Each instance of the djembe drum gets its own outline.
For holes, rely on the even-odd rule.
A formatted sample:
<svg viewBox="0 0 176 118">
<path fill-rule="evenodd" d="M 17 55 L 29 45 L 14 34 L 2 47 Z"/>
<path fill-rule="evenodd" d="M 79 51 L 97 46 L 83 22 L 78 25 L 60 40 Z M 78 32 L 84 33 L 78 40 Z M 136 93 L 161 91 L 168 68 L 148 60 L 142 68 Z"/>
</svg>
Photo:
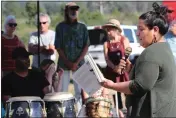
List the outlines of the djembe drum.
<svg viewBox="0 0 176 118">
<path fill-rule="evenodd" d="M 44 99 L 46 108 L 47 116 L 47 118 L 60 118 L 69 117 L 73 118 L 76 117 L 75 104 L 75 100 L 74 96 L 70 93 L 66 92 L 57 92 L 53 93 L 50 93 L 45 95 Z"/>
<path fill-rule="evenodd" d="M 6 103 L 6 107 L 7 111 L 6 112 L 6 117 L 4 118 L 46 118 L 45 104 L 43 100 L 39 97 L 31 96 L 25 96 L 21 97 L 13 97 L 9 99 Z"/>
<path fill-rule="evenodd" d="M 111 117 L 111 111 L 112 105 L 111 101 L 107 98 L 105 98 L 101 96 L 96 98 L 91 97 L 87 99 L 85 105 L 86 103 L 86 115 L 90 118 L 95 118 L 100 117 L 98 118 L 103 117 L 101 118 L 106 117 Z"/>
</svg>

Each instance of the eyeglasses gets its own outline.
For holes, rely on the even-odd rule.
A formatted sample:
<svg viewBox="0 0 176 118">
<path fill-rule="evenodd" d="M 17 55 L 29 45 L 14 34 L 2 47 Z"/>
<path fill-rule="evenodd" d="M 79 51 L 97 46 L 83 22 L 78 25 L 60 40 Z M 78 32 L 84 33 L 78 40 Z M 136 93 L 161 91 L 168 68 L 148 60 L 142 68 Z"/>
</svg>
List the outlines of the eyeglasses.
<svg viewBox="0 0 176 118">
<path fill-rule="evenodd" d="M 48 21 L 44 22 L 40 22 L 39 24 L 41 25 L 42 24 L 46 24 Z"/>
<path fill-rule="evenodd" d="M 16 27 L 17 25 L 17 23 L 8 23 L 9 27 Z"/>
</svg>

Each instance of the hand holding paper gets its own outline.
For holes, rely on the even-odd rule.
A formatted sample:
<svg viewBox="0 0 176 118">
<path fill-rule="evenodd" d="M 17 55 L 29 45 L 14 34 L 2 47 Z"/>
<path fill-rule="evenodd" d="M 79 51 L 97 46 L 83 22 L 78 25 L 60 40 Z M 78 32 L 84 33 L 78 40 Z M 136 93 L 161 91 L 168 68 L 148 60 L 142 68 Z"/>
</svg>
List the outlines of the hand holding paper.
<svg viewBox="0 0 176 118">
<path fill-rule="evenodd" d="M 106 79 L 104 82 L 100 82 L 102 83 L 100 84 L 106 88 L 112 89 L 114 85 L 114 82 L 111 80 Z"/>
</svg>

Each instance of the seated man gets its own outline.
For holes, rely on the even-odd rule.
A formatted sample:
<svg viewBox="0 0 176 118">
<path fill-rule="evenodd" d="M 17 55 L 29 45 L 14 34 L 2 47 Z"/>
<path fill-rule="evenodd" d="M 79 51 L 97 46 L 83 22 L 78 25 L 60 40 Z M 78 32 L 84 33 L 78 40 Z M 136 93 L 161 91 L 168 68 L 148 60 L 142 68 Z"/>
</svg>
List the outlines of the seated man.
<svg viewBox="0 0 176 118">
<path fill-rule="evenodd" d="M 15 48 L 12 53 L 12 57 L 15 61 L 16 66 L 14 71 L 8 74 L 2 78 L 2 98 L 4 102 L 9 99 L 9 97 L 28 96 L 37 96 L 43 98 L 45 94 L 50 92 L 51 91 L 51 87 L 48 85 L 50 85 L 46 78 L 44 74 L 39 71 L 34 70 L 32 69 L 28 69 L 30 65 L 30 62 L 29 57 L 30 53 L 25 50 L 27 49 L 20 47 L 16 48 Z"/>
</svg>

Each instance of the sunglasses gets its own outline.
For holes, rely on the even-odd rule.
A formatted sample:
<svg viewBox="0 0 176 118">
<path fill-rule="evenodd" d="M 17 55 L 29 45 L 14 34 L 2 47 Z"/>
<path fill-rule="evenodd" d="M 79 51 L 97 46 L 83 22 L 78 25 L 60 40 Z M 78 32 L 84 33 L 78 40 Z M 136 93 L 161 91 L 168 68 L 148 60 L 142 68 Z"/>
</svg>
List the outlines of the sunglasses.
<svg viewBox="0 0 176 118">
<path fill-rule="evenodd" d="M 46 24 L 48 21 L 44 22 L 40 22 L 39 24 L 41 25 L 42 24 Z"/>
<path fill-rule="evenodd" d="M 79 7 L 77 6 L 74 6 L 70 7 L 70 10 L 74 11 L 78 11 L 79 9 Z"/>
<path fill-rule="evenodd" d="M 9 27 L 16 27 L 17 25 L 17 23 L 8 23 Z"/>
</svg>

